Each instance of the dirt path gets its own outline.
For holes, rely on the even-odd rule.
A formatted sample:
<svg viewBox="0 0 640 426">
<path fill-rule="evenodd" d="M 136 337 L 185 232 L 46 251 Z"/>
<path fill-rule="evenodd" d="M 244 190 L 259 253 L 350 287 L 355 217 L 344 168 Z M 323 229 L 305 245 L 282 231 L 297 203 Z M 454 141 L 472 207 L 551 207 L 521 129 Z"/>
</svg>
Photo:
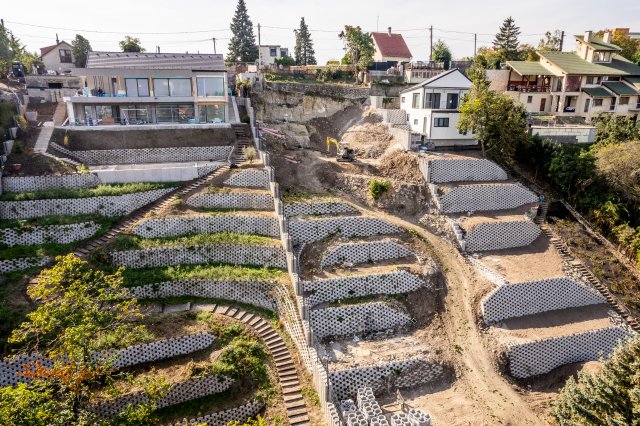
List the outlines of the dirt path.
<svg viewBox="0 0 640 426">
<path fill-rule="evenodd" d="M 410 404 L 427 409 L 438 424 L 475 425 L 537 425 L 545 423 L 544 416 L 533 411 L 515 388 L 499 375 L 493 361 L 493 356 L 484 344 L 484 340 L 475 324 L 474 306 L 472 304 L 472 286 L 478 284 L 472 269 L 452 245 L 427 231 L 415 223 L 358 205 L 363 214 L 378 217 L 405 228 L 415 230 L 431 244 L 446 277 L 447 285 L 443 318 L 448 341 L 458 354 L 454 359 L 457 380 L 447 389 L 435 389 L 434 393 L 415 392 L 402 392 Z"/>
</svg>

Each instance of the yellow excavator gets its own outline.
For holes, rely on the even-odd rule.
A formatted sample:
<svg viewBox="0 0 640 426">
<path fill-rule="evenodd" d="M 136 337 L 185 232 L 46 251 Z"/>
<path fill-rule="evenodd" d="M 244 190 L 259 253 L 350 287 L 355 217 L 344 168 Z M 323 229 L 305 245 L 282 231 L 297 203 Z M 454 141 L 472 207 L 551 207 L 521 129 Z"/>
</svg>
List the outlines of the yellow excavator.
<svg viewBox="0 0 640 426">
<path fill-rule="evenodd" d="M 335 145 L 337 154 L 336 158 L 338 162 L 353 162 L 355 159 L 355 153 L 354 149 L 349 148 L 348 142 L 343 141 L 339 141 L 336 139 L 327 137 L 326 141 L 327 147 L 327 152 L 329 156 L 331 153 L 331 145 Z"/>
</svg>

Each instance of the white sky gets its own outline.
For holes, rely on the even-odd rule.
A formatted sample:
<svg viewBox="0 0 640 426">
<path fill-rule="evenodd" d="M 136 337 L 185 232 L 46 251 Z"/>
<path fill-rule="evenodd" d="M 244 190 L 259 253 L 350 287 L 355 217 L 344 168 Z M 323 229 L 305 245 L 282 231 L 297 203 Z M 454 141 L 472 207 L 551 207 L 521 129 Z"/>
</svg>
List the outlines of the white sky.
<svg viewBox="0 0 640 426">
<path fill-rule="evenodd" d="M 440 38 L 449 44 L 455 58 L 473 55 L 473 33 L 478 33 L 478 47 L 490 44 L 502 21 L 509 15 L 513 16 L 522 33 L 520 40 L 536 46 L 544 31 L 559 29 L 567 33 L 564 50 L 573 50 L 575 46 L 573 35 L 589 30 L 619 27 L 627 27 L 640 32 L 640 0 L 584 0 L 580 2 L 564 0 L 503 1 L 497 0 L 406 0 L 400 1 L 376 0 L 245 0 L 254 26 L 262 25 L 261 38 L 262 44 L 280 44 L 293 50 L 294 43 L 293 28 L 297 28 L 302 15 L 310 27 L 319 64 L 343 56 L 343 46 L 337 35 L 345 25 L 359 25 L 366 31 L 385 31 L 388 26 L 404 36 L 415 60 L 424 60 L 428 57 L 430 24 L 434 26 L 434 42 Z M 94 50 L 119 50 L 118 43 L 126 34 L 139 37 L 147 51 L 154 51 L 158 44 L 163 52 L 189 52 L 213 53 L 212 36 L 217 38 L 217 52 L 226 54 L 230 34 L 229 25 L 237 1 L 203 0 L 141 0 L 122 2 L 95 2 L 84 0 L 32 0 L 26 3 L 1 8 L 0 17 L 32 52 L 55 43 L 55 35 L 70 42 L 78 32 L 89 39 Z M 163 32 L 185 32 L 181 34 L 142 34 Z M 22 24 L 60 28 L 41 28 Z"/>
</svg>

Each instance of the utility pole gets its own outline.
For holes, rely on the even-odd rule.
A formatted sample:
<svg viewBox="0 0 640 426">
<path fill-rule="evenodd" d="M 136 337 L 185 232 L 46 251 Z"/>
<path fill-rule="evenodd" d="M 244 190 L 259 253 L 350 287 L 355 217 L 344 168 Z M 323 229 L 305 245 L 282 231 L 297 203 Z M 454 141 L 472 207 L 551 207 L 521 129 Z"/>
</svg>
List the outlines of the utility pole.
<svg viewBox="0 0 640 426">
<path fill-rule="evenodd" d="M 429 29 L 430 33 L 430 51 L 429 60 L 430 62 L 433 58 L 433 26 L 431 25 Z"/>
<path fill-rule="evenodd" d="M 261 62 L 261 26 L 259 22 L 257 26 L 258 28 L 258 46 L 259 52 L 258 65 L 258 69 L 259 69 Z"/>
<path fill-rule="evenodd" d="M 216 38 L 214 37 L 213 39 L 212 37 L 214 49 L 214 54 L 216 54 L 217 53 L 216 48 Z"/>
<path fill-rule="evenodd" d="M 477 33 L 474 33 L 474 59 L 476 58 L 477 52 Z"/>
<path fill-rule="evenodd" d="M 559 49 L 559 51 L 562 51 L 563 49 L 563 45 L 565 34 L 564 30 L 562 30 L 561 33 Z"/>
</svg>

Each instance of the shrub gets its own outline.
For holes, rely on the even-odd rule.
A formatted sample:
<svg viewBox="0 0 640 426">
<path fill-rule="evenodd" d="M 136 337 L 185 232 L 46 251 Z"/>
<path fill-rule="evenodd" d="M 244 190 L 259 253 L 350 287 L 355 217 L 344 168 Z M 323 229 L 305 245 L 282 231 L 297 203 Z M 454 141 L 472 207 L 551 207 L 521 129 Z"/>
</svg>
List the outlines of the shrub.
<svg viewBox="0 0 640 426">
<path fill-rule="evenodd" d="M 250 122 L 250 118 L 248 114 L 243 114 L 241 118 L 241 122 L 244 123 L 249 124 Z"/>
<path fill-rule="evenodd" d="M 257 152 L 255 148 L 250 146 L 248 147 L 243 148 L 243 153 L 246 159 L 252 164 L 253 162 L 257 157 Z"/>
<path fill-rule="evenodd" d="M 390 189 L 390 182 L 387 180 L 383 180 L 371 179 L 369 186 L 369 193 L 374 200 L 378 198 L 385 193 Z"/>
<path fill-rule="evenodd" d="M 20 154 L 24 152 L 24 148 L 22 142 L 18 140 L 16 140 L 13 145 L 12 152 L 12 153 L 16 154 Z"/>
<path fill-rule="evenodd" d="M 14 118 L 19 128 L 23 131 L 25 131 L 27 127 L 27 122 L 23 115 L 16 115 Z"/>
<path fill-rule="evenodd" d="M 89 173 L 89 169 L 87 165 L 85 164 L 81 164 L 76 167 L 76 171 L 81 174 L 87 174 Z M 66 139 L 66 136 L 65 137 Z"/>
</svg>

